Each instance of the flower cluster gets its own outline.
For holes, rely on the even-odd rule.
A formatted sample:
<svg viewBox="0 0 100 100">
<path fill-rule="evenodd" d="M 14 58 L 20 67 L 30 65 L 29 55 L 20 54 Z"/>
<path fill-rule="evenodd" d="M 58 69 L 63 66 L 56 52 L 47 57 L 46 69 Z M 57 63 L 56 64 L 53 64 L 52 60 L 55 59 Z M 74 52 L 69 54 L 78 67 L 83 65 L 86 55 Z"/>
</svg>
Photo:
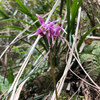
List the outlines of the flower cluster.
<svg viewBox="0 0 100 100">
<path fill-rule="evenodd" d="M 35 33 L 31 35 L 28 36 L 30 37 L 36 35 L 41 35 L 42 36 L 46 35 L 48 40 L 49 46 L 50 44 L 50 37 L 52 40 L 53 45 L 54 43 L 54 37 L 59 37 L 62 41 L 62 36 L 61 36 L 59 31 L 63 29 L 63 28 L 59 26 L 55 26 L 54 28 L 54 23 L 55 25 L 56 21 L 49 22 L 46 24 L 43 19 L 42 17 L 37 14 L 35 15 L 38 17 L 39 21 L 39 23 L 42 25 L 37 29 L 36 33 Z"/>
</svg>

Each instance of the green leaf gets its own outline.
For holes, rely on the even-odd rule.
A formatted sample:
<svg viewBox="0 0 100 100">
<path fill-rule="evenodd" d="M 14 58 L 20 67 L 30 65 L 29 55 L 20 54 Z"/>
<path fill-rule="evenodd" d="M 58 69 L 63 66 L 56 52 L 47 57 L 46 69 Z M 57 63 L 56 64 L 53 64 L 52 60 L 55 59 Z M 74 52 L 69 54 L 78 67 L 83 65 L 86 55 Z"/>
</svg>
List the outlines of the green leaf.
<svg viewBox="0 0 100 100">
<path fill-rule="evenodd" d="M 0 38 L 15 38 L 15 36 L 1 36 L 0 34 Z"/>
<path fill-rule="evenodd" d="M 81 38 L 78 44 L 78 47 L 77 48 L 79 52 L 80 47 L 87 36 L 94 30 L 98 27 L 100 27 L 100 24 L 99 24 L 95 26 L 85 33 Z"/>
<path fill-rule="evenodd" d="M 22 32 L 23 28 L 16 26 L 5 26 L 6 28 L 10 28 L 18 30 L 21 30 Z"/>
<path fill-rule="evenodd" d="M 73 100 L 77 100 L 77 96 L 76 94 L 73 98 Z"/>
<path fill-rule="evenodd" d="M 16 1 L 19 5 L 21 8 L 19 9 L 18 10 L 23 13 L 26 14 L 31 17 L 31 18 L 34 22 L 37 18 L 33 16 L 33 15 L 30 11 L 23 3 L 21 0 L 16 0 Z"/>
<path fill-rule="evenodd" d="M 22 23 L 27 24 L 33 26 L 31 24 L 23 20 L 17 19 L 13 18 L 15 19 L 7 19 L 2 21 L 15 21 L 24 22 Z"/>
<path fill-rule="evenodd" d="M 75 32 L 75 24 L 76 14 L 78 10 L 77 5 L 78 1 L 77 3 L 77 0 L 73 0 L 72 9 L 72 14 L 71 23 L 71 27 L 72 33 L 71 33 L 72 35 L 74 30 Z"/>
<path fill-rule="evenodd" d="M 1 7 L 0 9 L 0 17 L 2 17 L 4 19 L 8 19 L 9 17 L 9 16 Z"/>
<path fill-rule="evenodd" d="M 30 12 L 29 9 L 25 6 L 21 0 L 16 0 L 16 1 L 22 9 L 28 12 Z"/>
<path fill-rule="evenodd" d="M 70 0 L 66 0 L 67 8 L 67 24 L 68 22 L 67 27 L 67 33 L 68 31 L 67 39 L 70 43 L 71 45 L 72 41 L 72 34 L 76 33 L 75 32 L 75 20 L 76 20 L 79 7 L 81 6 L 82 0 L 73 0 L 72 3 L 72 10 L 71 7 L 71 1 Z"/>
<path fill-rule="evenodd" d="M 43 46 L 46 51 L 48 51 L 48 50 L 45 44 L 40 40 L 39 43 Z"/>
<path fill-rule="evenodd" d="M 23 9 L 19 9 L 21 8 L 17 9 L 22 13 L 26 14 L 28 16 L 34 21 L 38 20 L 37 19 L 36 16 L 34 16 L 30 13 L 26 11 Z"/>
<path fill-rule="evenodd" d="M 8 71 L 8 80 L 10 84 L 13 83 L 14 79 L 13 71 L 12 64 L 13 66 L 13 62 L 10 58 L 9 63 L 9 67 L 10 67 Z"/>
<path fill-rule="evenodd" d="M 10 28 L 22 31 L 25 30 L 23 28 L 16 26 L 5 26 L 6 28 Z M 27 33 L 31 33 L 27 30 L 25 32 Z"/>
<path fill-rule="evenodd" d="M 75 20 L 77 16 L 78 10 L 82 3 L 82 0 L 73 0 L 72 10 L 72 14 L 71 25 L 72 32 L 70 33 L 74 34 L 75 32 Z"/>
<path fill-rule="evenodd" d="M 25 14 L 26 14 L 31 17 L 32 15 L 32 14 L 28 12 L 21 8 L 20 8 L 17 10 Z"/>
</svg>

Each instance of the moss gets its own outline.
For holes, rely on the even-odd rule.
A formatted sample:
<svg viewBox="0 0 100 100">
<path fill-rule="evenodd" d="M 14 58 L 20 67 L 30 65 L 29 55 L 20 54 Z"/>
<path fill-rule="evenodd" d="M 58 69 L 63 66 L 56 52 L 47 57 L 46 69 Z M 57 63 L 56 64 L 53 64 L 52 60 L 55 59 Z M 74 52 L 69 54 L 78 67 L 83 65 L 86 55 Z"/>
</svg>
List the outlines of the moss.
<svg viewBox="0 0 100 100">
<path fill-rule="evenodd" d="M 95 80 L 99 77 L 100 73 L 100 41 L 93 41 L 90 45 L 86 45 L 86 47 L 84 48 L 83 55 L 82 53 L 80 57 L 81 61 L 81 62 L 86 70 L 93 79 Z"/>
<path fill-rule="evenodd" d="M 65 91 L 62 91 L 59 97 L 59 100 L 67 100 L 67 95 Z"/>
</svg>

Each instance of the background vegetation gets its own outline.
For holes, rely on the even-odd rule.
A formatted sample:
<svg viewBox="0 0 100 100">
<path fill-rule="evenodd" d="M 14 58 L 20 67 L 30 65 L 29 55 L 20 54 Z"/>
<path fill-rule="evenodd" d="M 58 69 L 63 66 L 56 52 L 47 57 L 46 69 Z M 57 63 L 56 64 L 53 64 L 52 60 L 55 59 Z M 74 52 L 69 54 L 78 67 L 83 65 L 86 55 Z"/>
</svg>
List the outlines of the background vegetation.
<svg viewBox="0 0 100 100">
<path fill-rule="evenodd" d="M 50 17 L 50 21 L 58 20 L 56 25 L 62 26 L 64 30 L 60 31 L 60 33 L 63 37 L 64 43 L 58 38 L 55 38 L 55 43 L 52 49 L 52 61 L 55 75 L 56 79 L 56 83 L 63 82 L 59 85 L 57 85 L 59 100 L 100 100 L 100 93 L 98 92 L 100 89 L 100 50 L 100 9 L 100 5 L 99 0 L 63 0 L 59 3 L 60 0 L 1 0 L 0 3 L 0 99 L 4 100 L 11 97 L 10 88 L 11 90 L 14 88 L 13 83 L 17 76 L 19 71 L 23 65 L 25 61 L 33 47 L 32 46 L 36 40 L 38 36 L 31 37 L 29 40 L 28 35 L 35 33 L 40 26 L 36 13 L 43 17 L 46 22 L 48 19 L 48 14 Z M 54 88 L 52 76 L 50 68 L 50 60 L 49 47 L 48 42 L 46 36 L 41 38 L 37 44 L 32 52 L 31 56 L 28 61 L 27 65 L 24 69 L 21 76 L 18 80 L 17 89 L 15 96 L 17 96 L 19 100 L 48 100 L 54 97 Z M 54 9 L 53 7 L 55 3 L 55 5 L 60 4 Z M 51 13 L 52 9 L 54 10 L 54 13 Z M 62 88 L 61 92 L 59 88 Z M 6 50 L 7 46 L 9 48 Z M 13 86 L 13 88 L 10 87 Z M 64 75 L 65 72 L 65 77 Z"/>
</svg>

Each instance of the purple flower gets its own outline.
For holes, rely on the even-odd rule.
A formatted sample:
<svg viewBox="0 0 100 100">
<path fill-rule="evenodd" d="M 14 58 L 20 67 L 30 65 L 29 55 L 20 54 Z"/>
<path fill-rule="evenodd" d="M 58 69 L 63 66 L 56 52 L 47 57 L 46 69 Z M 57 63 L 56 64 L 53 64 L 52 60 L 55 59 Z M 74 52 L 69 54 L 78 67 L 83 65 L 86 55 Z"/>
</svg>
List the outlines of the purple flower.
<svg viewBox="0 0 100 100">
<path fill-rule="evenodd" d="M 30 37 L 36 35 L 41 35 L 43 37 L 45 34 L 47 36 L 48 42 L 50 46 L 50 39 L 52 39 L 52 43 L 54 44 L 54 37 L 59 37 L 62 41 L 62 36 L 61 36 L 59 31 L 63 29 L 63 28 L 59 26 L 55 26 L 54 28 L 54 25 L 57 21 L 48 22 L 47 24 L 45 23 L 42 17 L 37 14 L 36 13 L 37 18 L 38 16 L 39 22 L 41 25 L 37 30 L 36 33 L 35 33 L 31 35 L 28 36 Z"/>
</svg>

